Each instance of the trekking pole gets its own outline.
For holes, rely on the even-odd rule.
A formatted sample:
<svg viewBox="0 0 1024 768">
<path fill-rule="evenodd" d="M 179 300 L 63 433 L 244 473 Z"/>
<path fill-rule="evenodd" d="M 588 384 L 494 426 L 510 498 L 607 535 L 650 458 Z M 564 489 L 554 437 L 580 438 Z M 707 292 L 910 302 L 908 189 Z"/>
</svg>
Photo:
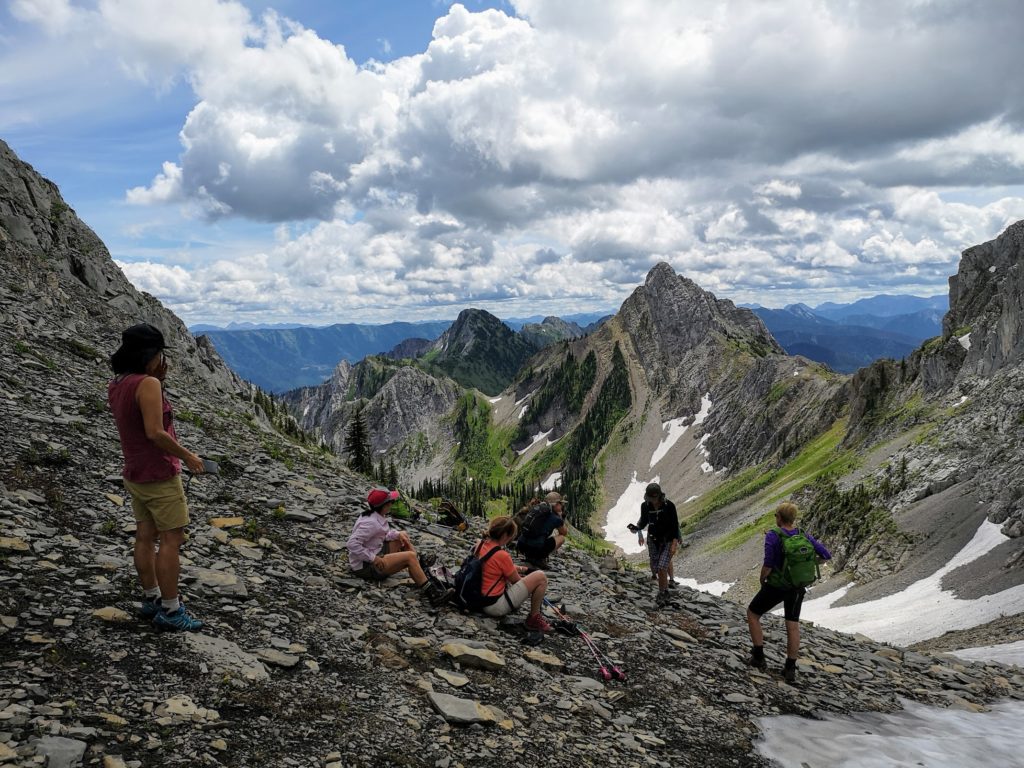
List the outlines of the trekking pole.
<svg viewBox="0 0 1024 768">
<path fill-rule="evenodd" d="M 563 623 L 572 626 L 573 630 L 578 634 L 590 650 L 598 662 L 602 676 L 606 680 L 611 680 L 613 676 L 620 681 L 626 681 L 626 674 L 613 661 L 610 656 L 598 647 L 595 640 L 575 622 L 560 610 L 545 597 L 544 602 Z"/>
</svg>

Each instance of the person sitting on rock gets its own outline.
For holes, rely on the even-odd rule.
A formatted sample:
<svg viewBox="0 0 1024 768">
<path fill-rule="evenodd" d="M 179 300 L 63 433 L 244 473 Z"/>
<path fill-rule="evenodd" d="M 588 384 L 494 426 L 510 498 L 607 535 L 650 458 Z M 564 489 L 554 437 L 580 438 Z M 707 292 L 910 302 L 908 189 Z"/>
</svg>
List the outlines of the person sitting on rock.
<svg viewBox="0 0 1024 768">
<path fill-rule="evenodd" d="M 108 383 L 108 402 L 118 430 L 124 462 L 123 481 L 131 500 L 137 526 L 134 547 L 134 563 L 144 591 L 140 614 L 160 629 L 194 631 L 204 626 L 186 610 L 179 597 L 178 582 L 180 567 L 179 549 L 184 540 L 184 529 L 191 522 L 180 476 L 182 460 L 194 474 L 204 473 L 203 460 L 178 442 L 173 423 L 173 410 L 161 387 L 168 371 L 163 333 L 151 324 L 137 324 L 123 331 L 121 345 L 109 359 L 115 377 Z"/>
<path fill-rule="evenodd" d="M 435 607 L 442 605 L 450 599 L 455 590 L 445 588 L 424 573 L 434 562 L 434 557 L 418 555 L 407 532 L 391 530 L 387 518 L 392 505 L 399 497 L 398 492 L 374 487 L 367 495 L 368 507 L 357 519 L 347 543 L 350 568 L 354 574 L 369 581 L 379 582 L 394 574 L 407 570 L 423 596 Z"/>
<path fill-rule="evenodd" d="M 775 513 L 776 528 L 766 532 L 763 563 L 760 574 L 760 590 L 750 603 L 747 610 L 747 620 L 753 648 L 749 663 L 756 668 L 764 670 L 768 667 L 764 654 L 764 639 L 760 619 L 762 615 L 782 603 L 784 607 L 784 614 L 787 638 L 787 656 L 783 670 L 785 680 L 791 683 L 796 681 L 796 664 L 800 642 L 799 620 L 803 599 L 806 591 L 804 586 L 795 587 L 787 582 L 783 572 L 784 556 L 783 538 L 801 533 L 813 547 L 815 553 L 823 560 L 831 560 L 831 552 L 808 533 L 796 527 L 795 522 L 798 512 L 796 505 L 788 501 L 779 505 Z"/>
<path fill-rule="evenodd" d="M 491 617 L 498 618 L 508 615 L 517 609 L 529 596 L 530 600 L 530 611 L 525 623 L 528 631 L 551 632 L 551 626 L 542 615 L 541 610 L 548 582 L 546 574 L 540 570 L 529 571 L 525 566 L 516 566 L 505 548 L 517 535 L 517 527 L 514 520 L 507 516 L 499 516 L 492 519 L 485 538 L 478 546 L 477 556 L 483 558 L 495 548 L 500 548 L 483 565 L 481 593 L 485 598 L 499 597 L 494 603 L 483 607 L 483 612 Z"/>
<path fill-rule="evenodd" d="M 545 496 L 544 501 L 533 505 L 523 518 L 523 525 L 517 543 L 517 549 L 530 564 L 536 568 L 543 569 L 548 567 L 547 557 L 564 544 L 568 531 L 567 525 L 564 519 L 565 515 L 566 500 L 559 493 L 552 491 Z"/>
<path fill-rule="evenodd" d="M 629 530 L 640 535 L 640 543 L 643 543 L 643 529 L 648 528 L 647 542 L 651 571 L 657 575 L 659 591 L 656 600 L 658 607 L 666 605 L 670 602 L 668 590 L 669 566 L 677 550 L 681 538 L 677 512 L 674 504 L 666 498 L 658 483 L 650 483 L 645 490 L 644 501 L 641 505 L 639 522 L 628 526 Z"/>
</svg>

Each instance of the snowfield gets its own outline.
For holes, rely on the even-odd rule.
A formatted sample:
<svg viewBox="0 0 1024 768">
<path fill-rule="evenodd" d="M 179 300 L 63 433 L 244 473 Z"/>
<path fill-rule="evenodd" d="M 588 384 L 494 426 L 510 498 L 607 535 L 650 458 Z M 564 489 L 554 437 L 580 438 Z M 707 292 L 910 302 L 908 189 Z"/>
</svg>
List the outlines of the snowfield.
<svg viewBox="0 0 1024 768">
<path fill-rule="evenodd" d="M 900 593 L 854 605 L 833 607 L 834 603 L 847 593 L 852 585 L 848 585 L 820 598 L 804 602 L 801 617 L 826 627 L 852 633 L 861 633 L 877 641 L 906 645 L 938 636 L 949 630 L 970 628 L 1005 615 L 1011 615 L 1024 611 L 1024 585 L 1018 585 L 995 594 L 973 599 L 960 599 L 939 586 L 943 577 L 960 566 L 978 559 L 1008 539 L 1000 530 L 1000 525 L 984 520 L 972 539 L 950 562 L 933 574 L 912 584 Z"/>
</svg>

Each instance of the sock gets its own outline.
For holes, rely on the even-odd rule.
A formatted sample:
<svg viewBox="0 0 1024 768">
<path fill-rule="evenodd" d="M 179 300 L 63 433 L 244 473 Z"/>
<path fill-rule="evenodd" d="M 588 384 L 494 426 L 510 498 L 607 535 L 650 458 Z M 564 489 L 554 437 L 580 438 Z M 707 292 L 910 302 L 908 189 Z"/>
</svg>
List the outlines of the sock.
<svg viewBox="0 0 1024 768">
<path fill-rule="evenodd" d="M 180 609 L 180 604 L 178 596 L 170 599 L 163 598 L 161 602 L 164 612 L 169 613 L 175 612 Z"/>
<path fill-rule="evenodd" d="M 151 588 L 145 589 L 143 591 L 144 599 L 148 601 L 154 600 L 160 598 L 161 593 L 159 586 L 156 586 Z"/>
<path fill-rule="evenodd" d="M 785 668 L 794 668 L 795 670 L 796 664 L 796 659 L 787 658 L 785 662 Z"/>
<path fill-rule="evenodd" d="M 754 658 L 764 658 L 764 645 L 759 646 L 755 645 L 751 647 L 753 648 L 752 653 Z"/>
</svg>

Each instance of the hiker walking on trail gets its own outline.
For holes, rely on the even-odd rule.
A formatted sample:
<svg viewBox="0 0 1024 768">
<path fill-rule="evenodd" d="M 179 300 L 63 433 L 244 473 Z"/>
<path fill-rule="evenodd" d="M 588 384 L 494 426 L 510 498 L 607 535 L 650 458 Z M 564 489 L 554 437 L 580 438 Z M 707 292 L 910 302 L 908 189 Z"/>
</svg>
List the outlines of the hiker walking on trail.
<svg viewBox="0 0 1024 768">
<path fill-rule="evenodd" d="M 764 654 L 764 637 L 759 617 L 783 603 L 787 640 L 787 653 L 783 674 L 786 681 L 791 683 L 796 681 L 796 664 L 800 641 L 799 619 L 806 587 L 817 578 L 817 559 L 831 560 L 831 553 L 808 533 L 795 526 L 798 511 L 795 504 L 787 502 L 780 504 L 775 513 L 776 526 L 765 533 L 763 565 L 760 574 L 761 588 L 747 608 L 747 620 L 753 647 L 749 664 L 763 670 L 768 667 Z"/>
<path fill-rule="evenodd" d="M 427 555 L 418 555 L 407 532 L 391 530 L 387 518 L 392 505 L 399 497 L 399 492 L 374 487 L 367 495 L 367 507 L 356 521 L 347 543 L 350 569 L 356 576 L 372 582 L 382 581 L 391 575 L 407 570 L 423 596 L 436 608 L 449 600 L 453 592 L 428 577 L 425 572 L 434 562 L 434 557 Z"/>
<path fill-rule="evenodd" d="M 108 402 L 117 427 L 124 461 L 123 482 L 131 500 L 137 527 L 134 546 L 134 563 L 144 592 L 139 614 L 162 630 L 196 631 L 204 625 L 187 611 L 179 598 L 180 547 L 184 540 L 184 529 L 191 522 L 180 476 L 182 460 L 194 474 L 204 473 L 203 460 L 178 442 L 174 427 L 172 407 L 165 395 L 162 384 L 168 372 L 165 340 L 160 330 L 149 324 L 137 324 L 122 331 L 122 344 L 109 359 L 115 377 L 108 383 Z"/>
<path fill-rule="evenodd" d="M 477 547 L 476 554 L 483 562 L 481 593 L 485 601 L 498 597 L 495 601 L 482 607 L 484 613 L 496 619 L 505 616 L 516 610 L 529 596 L 530 600 L 530 611 L 525 623 L 528 630 L 547 632 L 551 631 L 551 626 L 542 615 L 541 610 L 548 582 L 546 574 L 540 570 L 529 571 L 525 566 L 516 566 L 505 548 L 517 535 L 517 525 L 511 517 L 499 516 L 492 520 L 485 537 Z"/>
<path fill-rule="evenodd" d="M 517 548 L 530 565 L 540 569 L 548 568 L 547 557 L 564 544 L 569 529 L 564 519 L 566 511 L 566 500 L 560 493 L 553 491 L 547 494 L 543 501 L 532 505 L 523 517 L 522 529 L 517 542 Z"/>
<path fill-rule="evenodd" d="M 670 603 L 668 588 L 668 571 L 670 563 L 676 552 L 681 538 L 677 512 L 674 504 L 666 498 L 658 483 L 649 483 L 645 491 L 644 502 L 642 502 L 639 522 L 628 526 L 629 530 L 640 535 L 642 542 L 642 531 L 647 528 L 647 543 L 651 569 L 657 574 L 659 592 L 655 602 L 660 607 Z"/>
</svg>

